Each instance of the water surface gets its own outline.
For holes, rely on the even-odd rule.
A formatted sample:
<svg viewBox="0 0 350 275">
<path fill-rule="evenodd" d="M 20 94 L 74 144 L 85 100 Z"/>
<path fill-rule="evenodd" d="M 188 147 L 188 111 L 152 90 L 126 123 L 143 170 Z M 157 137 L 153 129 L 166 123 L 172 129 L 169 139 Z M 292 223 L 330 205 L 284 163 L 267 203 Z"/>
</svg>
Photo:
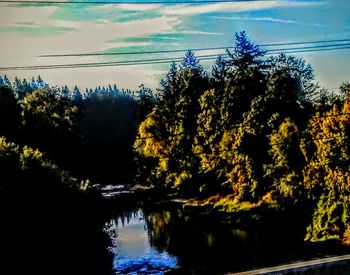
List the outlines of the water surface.
<svg viewBox="0 0 350 275">
<path fill-rule="evenodd" d="M 321 254 L 318 248 L 307 246 L 303 241 L 303 232 L 298 232 L 294 221 L 267 226 L 247 229 L 239 228 L 234 223 L 222 218 L 217 218 L 207 214 L 184 211 L 181 207 L 153 207 L 133 208 L 117 212 L 107 224 L 106 229 L 113 243 L 110 248 L 114 255 L 114 267 L 117 274 L 217 274 L 254 269 L 321 257 L 328 254 L 330 250 L 325 249 Z M 337 271 L 339 275 L 349 267 L 348 263 L 346 267 L 342 267 Z"/>
</svg>

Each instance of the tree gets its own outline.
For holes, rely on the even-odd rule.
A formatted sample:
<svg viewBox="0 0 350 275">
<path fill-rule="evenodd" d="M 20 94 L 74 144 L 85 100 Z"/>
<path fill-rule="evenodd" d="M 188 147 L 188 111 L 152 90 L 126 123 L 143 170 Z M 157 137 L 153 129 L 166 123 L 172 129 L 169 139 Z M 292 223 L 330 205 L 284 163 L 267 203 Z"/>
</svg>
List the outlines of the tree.
<svg viewBox="0 0 350 275">
<path fill-rule="evenodd" d="M 8 88 L 12 88 L 11 82 L 10 81 L 6 75 L 3 76 L 5 77 L 0 77 L 0 86 L 7 86 Z"/>
<path fill-rule="evenodd" d="M 308 161 L 304 169 L 304 183 L 308 196 L 314 207 L 314 213 L 307 230 L 306 240 L 317 241 L 332 238 L 341 239 L 345 233 L 350 223 L 350 209 L 349 205 L 350 195 L 350 141 L 350 100 L 348 96 L 342 106 L 333 105 L 331 110 L 321 115 L 316 113 L 310 120 L 309 127 L 310 138 L 306 140 L 306 144 Z"/>
<path fill-rule="evenodd" d="M 40 75 L 37 77 L 36 84 L 37 82 L 37 89 L 41 89 L 48 88 L 48 84 L 46 84 L 46 82 L 42 79 Z"/>
<path fill-rule="evenodd" d="M 154 165 L 151 172 L 155 179 L 169 186 L 180 186 L 184 189 L 193 191 L 196 187 L 190 184 L 194 182 L 193 177 L 195 176 L 196 166 L 198 162 L 196 156 L 190 153 L 196 131 L 196 122 L 195 118 L 199 110 L 199 104 L 198 100 L 204 90 L 209 87 L 209 81 L 193 52 L 188 50 L 179 69 L 173 62 L 171 67 L 164 80 L 161 81 L 160 99 L 153 110 L 139 126 L 139 131 L 137 140 L 134 145 L 135 149 L 140 155 L 149 159 L 148 162 Z"/>
<path fill-rule="evenodd" d="M 212 89 L 204 92 L 200 99 L 200 112 L 197 118 L 198 132 L 195 141 L 194 152 L 199 154 L 201 166 L 200 173 L 204 174 L 206 179 L 202 189 L 212 194 L 219 193 L 223 195 L 232 194 L 239 200 L 257 201 L 268 192 L 277 187 L 283 177 L 278 171 L 277 151 L 271 150 L 269 136 L 276 135 L 283 129 L 292 131 L 293 127 L 286 126 L 287 122 L 299 129 L 305 127 L 306 113 L 298 102 L 300 75 L 294 73 L 293 61 L 291 67 L 285 66 L 269 67 L 263 57 L 264 52 L 257 46 L 250 42 L 244 33 L 236 34 L 235 48 L 230 56 L 231 60 L 225 61 L 218 59 L 213 70 L 221 79 L 224 74 L 223 85 L 216 86 Z M 285 176 L 293 172 L 300 175 L 302 169 L 293 167 L 283 172 Z M 291 154 L 290 163 L 302 163 L 300 153 L 298 159 Z M 292 141 L 300 133 L 297 129 Z M 288 140 L 288 133 L 285 140 Z"/>
<path fill-rule="evenodd" d="M 269 178 L 272 184 L 273 190 L 277 190 L 281 199 L 281 203 L 284 204 L 288 201 L 295 205 L 305 203 L 305 191 L 304 189 L 302 173 L 306 163 L 300 144 L 300 140 L 301 132 L 294 121 L 288 117 L 279 125 L 278 131 L 274 131 L 270 136 L 270 148 L 269 153 L 272 160 L 271 164 L 265 168 L 265 177 Z"/>
<path fill-rule="evenodd" d="M 288 75 L 292 78 L 298 81 L 297 94 L 297 98 L 300 103 L 304 105 L 309 103 L 311 99 L 315 96 L 317 92 L 319 87 L 317 83 L 315 82 L 315 78 L 312 67 L 308 64 L 303 59 L 285 55 L 286 54 L 282 54 L 276 57 L 270 57 L 267 61 L 268 66 L 270 72 L 282 72 Z"/>
<path fill-rule="evenodd" d="M 229 55 L 229 60 L 224 60 L 219 57 L 216 62 L 213 68 L 213 89 L 205 91 L 199 100 L 200 104 L 200 111 L 197 117 L 197 133 L 195 141 L 194 152 L 199 155 L 201 162 L 201 168 L 203 173 L 208 177 L 207 184 L 203 185 L 201 189 L 209 192 L 233 192 L 232 187 L 236 194 L 241 193 L 241 199 L 245 196 L 233 182 L 242 182 L 244 176 L 237 178 L 237 170 L 244 171 L 253 165 L 243 162 L 249 161 L 246 155 L 240 153 L 240 145 L 239 141 L 243 138 L 242 134 L 243 129 L 236 127 L 244 121 L 244 113 L 248 111 L 251 107 L 252 100 L 258 96 L 263 95 L 266 89 L 266 77 L 260 65 L 263 54 L 259 47 L 250 42 L 244 32 L 235 35 L 235 47 L 232 53 L 228 51 Z M 246 181 L 244 185 L 251 185 Z M 251 178 L 254 183 L 257 180 Z M 247 171 L 247 175 L 252 173 Z M 248 177 L 244 177 L 244 182 L 247 178 Z"/>
<path fill-rule="evenodd" d="M 156 97 L 151 89 L 146 87 L 143 84 L 139 86 L 139 88 L 137 101 L 138 103 L 138 114 L 139 118 L 138 119 L 139 121 L 143 121 L 150 112 L 151 112 L 157 101 Z"/>
<path fill-rule="evenodd" d="M 71 153 L 72 140 L 78 139 L 77 126 L 77 121 L 80 116 L 80 108 L 67 99 L 58 96 L 58 91 L 53 89 L 49 90 L 44 89 L 35 91 L 29 94 L 22 100 L 20 102 L 22 114 L 23 141 L 24 142 L 29 145 L 40 149 L 46 152 L 61 165 L 65 163 L 66 164 L 70 162 L 66 155 Z"/>
<path fill-rule="evenodd" d="M 83 98 L 81 93 L 78 87 L 76 86 L 75 86 L 73 91 L 72 94 L 72 102 L 77 106 L 82 107 L 83 102 Z"/>
<path fill-rule="evenodd" d="M 228 66 L 227 61 L 221 56 L 223 55 L 219 55 L 214 64 L 212 70 L 212 79 L 213 85 L 217 88 L 216 86 L 223 87 L 226 80 L 227 74 L 227 70 Z"/>
<path fill-rule="evenodd" d="M 235 68 L 241 69 L 241 70 L 249 67 L 260 66 L 262 62 L 261 59 L 265 54 L 266 52 L 260 49 L 260 47 L 251 42 L 248 38 L 245 32 L 235 33 L 235 46 L 233 52 L 226 50 L 229 56 L 231 65 Z"/>
<path fill-rule="evenodd" d="M 188 69 L 195 70 L 197 74 L 204 74 L 204 72 L 203 68 L 199 63 L 199 61 L 195 55 L 192 50 L 188 50 L 185 55 L 181 63 L 181 68 L 184 69 Z"/>
<path fill-rule="evenodd" d="M 16 99 L 15 94 L 12 90 L 6 86 L 0 86 L 0 136 L 4 136 L 10 138 L 14 140 L 17 138 L 20 125 L 21 121 L 20 112 L 20 108 Z"/>
</svg>

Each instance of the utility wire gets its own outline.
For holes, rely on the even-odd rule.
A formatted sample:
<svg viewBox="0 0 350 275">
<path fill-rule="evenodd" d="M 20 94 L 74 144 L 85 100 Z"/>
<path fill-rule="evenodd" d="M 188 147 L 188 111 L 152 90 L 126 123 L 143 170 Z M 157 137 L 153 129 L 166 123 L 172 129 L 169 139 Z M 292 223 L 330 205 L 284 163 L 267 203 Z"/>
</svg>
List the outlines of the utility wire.
<svg viewBox="0 0 350 275">
<path fill-rule="evenodd" d="M 35 57 L 69 57 L 92 56 L 102 56 L 125 55 L 130 55 L 151 54 L 174 53 L 185 52 L 189 50 L 196 51 L 224 50 L 234 48 L 234 46 L 230 46 L 226 47 L 214 47 L 200 48 L 184 49 L 168 50 L 148 51 L 126 52 L 122 52 L 100 53 L 83 53 L 61 54 L 51 54 L 39 55 Z M 289 42 L 284 43 L 280 43 L 262 44 L 258 46 L 262 47 L 286 46 L 292 45 L 315 44 L 325 43 L 346 42 L 350 42 L 350 39 L 339 39 L 335 40 L 311 41 Z M 322 45 L 322 47 L 331 47 L 331 45 Z M 279 50 L 277 49 L 271 49 L 266 52 L 272 51 Z M 338 45 L 349 45 L 347 44 L 335 44 Z M 292 48 L 286 48 L 289 49 L 294 49 Z M 317 45 L 313 47 L 318 47 Z"/>
<path fill-rule="evenodd" d="M 174 62 L 178 62 L 183 60 L 182 56 L 181 58 L 169 58 L 163 59 L 165 58 L 154 59 L 132 60 L 127 61 L 105 62 L 82 63 L 63 64 L 49 65 L 39 65 L 29 66 L 7 67 L 0 67 L 0 70 L 25 70 L 40 69 L 63 68 L 71 68 L 90 67 L 113 66 L 136 65 L 143 65 L 154 64 Z M 218 56 L 213 54 L 214 55 L 207 55 L 197 57 L 202 59 L 200 60 L 209 60 L 214 59 Z"/>
<path fill-rule="evenodd" d="M 30 0 L 26 1 L 22 0 L 0 0 L 0 5 L 1 3 L 8 4 L 77 4 L 100 5 L 132 5 L 165 4 L 169 5 L 184 4 L 208 4 L 223 3 L 256 2 L 260 2 L 271 1 L 269 0 L 211 0 L 189 1 L 182 0 L 170 1 L 149 1 L 145 2 L 141 1 L 103 1 L 50 1 Z"/>
<path fill-rule="evenodd" d="M 142 65 L 147 65 L 167 63 L 174 62 L 182 62 L 183 58 L 161 58 L 157 59 L 153 59 L 133 60 L 126 61 L 104 62 L 82 63 L 63 64 L 45 65 L 22 66 L 6 67 L 0 67 L 0 71 L 19 70 L 31 70 L 58 69 L 63 68 L 67 69 L 76 68 L 99 67 L 119 66 Z M 343 47 L 324 48 L 318 49 L 308 49 L 300 48 L 297 50 L 286 51 L 280 52 L 277 51 L 270 54 L 271 55 L 286 53 L 299 53 L 316 52 L 320 52 L 332 50 L 341 50 L 350 49 L 350 45 L 347 45 Z M 212 55 L 205 55 L 196 57 L 201 61 L 206 60 L 215 60 L 218 55 L 214 54 Z M 222 57 L 228 57 L 225 53 Z"/>
<path fill-rule="evenodd" d="M 340 50 L 349 49 L 350 47 L 350 46 L 346 46 L 342 47 L 328 48 L 322 49 L 318 49 L 302 50 L 285 51 L 284 52 L 278 53 L 276 54 L 286 53 L 284 54 L 297 53 L 303 53 L 316 52 L 331 51 L 336 50 Z"/>
<path fill-rule="evenodd" d="M 278 52 L 283 51 L 289 51 L 300 50 L 317 49 L 327 48 L 334 47 L 350 46 L 350 43 L 340 43 L 342 44 L 338 44 L 320 45 L 314 46 L 296 47 L 287 48 L 277 49 L 267 50 L 267 53 L 278 51 Z"/>
</svg>

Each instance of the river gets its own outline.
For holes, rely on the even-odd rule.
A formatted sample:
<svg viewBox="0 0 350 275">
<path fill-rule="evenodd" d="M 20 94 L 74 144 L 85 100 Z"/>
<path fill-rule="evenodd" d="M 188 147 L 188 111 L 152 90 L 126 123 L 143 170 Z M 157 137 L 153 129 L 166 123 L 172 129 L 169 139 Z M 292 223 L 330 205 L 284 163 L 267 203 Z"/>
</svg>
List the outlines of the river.
<svg viewBox="0 0 350 275">
<path fill-rule="evenodd" d="M 321 247 L 317 245 L 309 245 L 304 242 L 302 236 L 303 232 L 298 232 L 295 222 L 291 221 L 284 224 L 270 224 L 262 227 L 252 228 L 239 227 L 228 218 L 218 217 L 206 213 L 191 211 L 185 211 L 180 204 L 166 204 L 150 202 L 138 204 L 129 197 L 126 207 L 116 201 L 110 218 L 106 223 L 104 229 L 110 239 L 110 244 L 108 248 L 114 257 L 113 264 L 115 274 L 222 274 L 228 272 L 236 272 L 288 263 L 303 260 L 318 258 L 327 255 L 333 255 L 345 253 L 330 245 Z M 349 263 L 348 265 L 335 274 L 347 274 L 350 267 Z"/>
</svg>

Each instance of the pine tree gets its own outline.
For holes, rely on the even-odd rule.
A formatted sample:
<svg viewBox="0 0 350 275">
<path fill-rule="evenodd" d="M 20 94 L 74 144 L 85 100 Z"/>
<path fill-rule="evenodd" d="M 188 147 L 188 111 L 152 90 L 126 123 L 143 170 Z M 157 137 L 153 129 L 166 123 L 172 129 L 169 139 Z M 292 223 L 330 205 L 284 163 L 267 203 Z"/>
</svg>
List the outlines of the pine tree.
<svg viewBox="0 0 350 275">
<path fill-rule="evenodd" d="M 262 64 L 261 58 L 264 57 L 266 52 L 260 49 L 260 47 L 251 42 L 248 38 L 245 32 L 235 33 L 235 46 L 233 52 L 227 50 L 227 53 L 230 59 L 230 63 L 236 68 L 244 69 L 245 68 L 255 66 L 261 66 Z"/>
<path fill-rule="evenodd" d="M 48 86 L 44 80 L 42 79 L 40 75 L 37 77 L 36 84 L 37 82 L 37 88 L 40 89 L 48 88 Z"/>
<path fill-rule="evenodd" d="M 223 85 L 225 82 L 227 75 L 227 69 L 228 65 L 226 60 L 221 56 L 223 55 L 219 55 L 214 64 L 212 70 L 212 79 L 215 85 L 223 86 Z"/>
<path fill-rule="evenodd" d="M 80 106 L 82 106 L 83 102 L 83 98 L 79 89 L 76 85 L 72 93 L 72 101 L 75 105 Z"/>
</svg>

